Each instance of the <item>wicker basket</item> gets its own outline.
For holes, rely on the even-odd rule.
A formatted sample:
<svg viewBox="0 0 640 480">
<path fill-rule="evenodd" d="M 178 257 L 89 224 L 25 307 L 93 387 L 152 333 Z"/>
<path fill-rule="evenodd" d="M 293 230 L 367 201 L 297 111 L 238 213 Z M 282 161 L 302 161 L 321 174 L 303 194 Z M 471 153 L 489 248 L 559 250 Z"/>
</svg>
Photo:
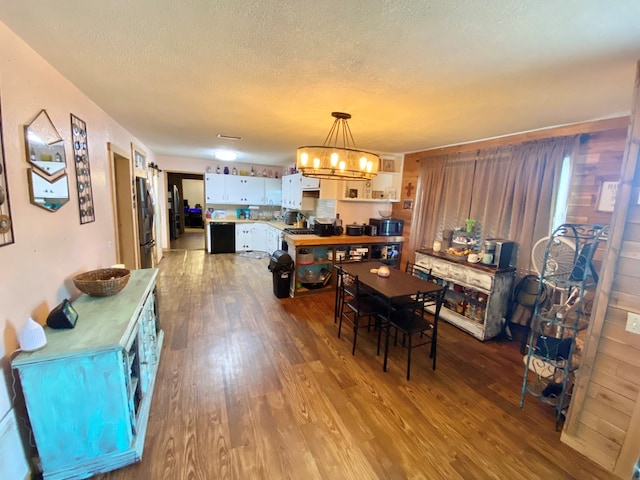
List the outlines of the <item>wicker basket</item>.
<svg viewBox="0 0 640 480">
<path fill-rule="evenodd" d="M 98 297 L 111 296 L 120 292 L 127 284 L 130 278 L 130 270 L 122 268 L 106 268 L 85 272 L 74 277 L 73 281 L 76 287 L 81 291 L 91 296 Z"/>
</svg>

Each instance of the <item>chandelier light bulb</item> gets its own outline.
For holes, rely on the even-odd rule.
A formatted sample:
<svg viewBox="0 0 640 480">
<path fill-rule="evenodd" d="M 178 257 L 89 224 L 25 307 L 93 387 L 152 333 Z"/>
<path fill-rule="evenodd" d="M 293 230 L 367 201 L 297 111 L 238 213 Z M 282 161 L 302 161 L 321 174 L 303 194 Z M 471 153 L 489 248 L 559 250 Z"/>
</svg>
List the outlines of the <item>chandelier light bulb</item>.
<svg viewBox="0 0 640 480">
<path fill-rule="evenodd" d="M 332 167 L 336 167 L 338 164 L 339 157 L 338 153 L 334 152 L 333 152 L 330 157 Z"/>
<path fill-rule="evenodd" d="M 308 161 L 308 155 L 305 151 L 303 154 L 302 152 L 300 159 L 302 166 L 306 166 Z"/>
<path fill-rule="evenodd" d="M 317 157 L 315 157 L 313 161 L 313 163 L 314 169 L 318 169 L 320 166 L 320 159 Z"/>
<path fill-rule="evenodd" d="M 344 160 L 343 160 L 339 162 L 339 170 L 342 172 L 344 172 L 346 165 Z"/>
<path fill-rule="evenodd" d="M 366 157 L 362 156 L 361 158 L 360 156 L 360 170 L 365 170 L 367 166 L 367 161 Z"/>
<path fill-rule="evenodd" d="M 372 172 L 373 167 L 373 163 L 372 161 L 368 161 L 366 167 L 367 172 Z"/>
</svg>

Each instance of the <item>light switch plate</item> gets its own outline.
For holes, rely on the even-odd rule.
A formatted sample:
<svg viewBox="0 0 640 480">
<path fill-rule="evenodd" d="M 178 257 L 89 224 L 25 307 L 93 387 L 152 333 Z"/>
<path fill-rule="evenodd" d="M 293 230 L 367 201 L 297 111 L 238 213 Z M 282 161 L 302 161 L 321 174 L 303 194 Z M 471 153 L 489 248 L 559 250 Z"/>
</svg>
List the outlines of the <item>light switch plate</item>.
<svg viewBox="0 0 640 480">
<path fill-rule="evenodd" d="M 625 330 L 632 333 L 640 334 L 640 314 L 628 312 L 627 317 L 627 321 Z"/>
</svg>

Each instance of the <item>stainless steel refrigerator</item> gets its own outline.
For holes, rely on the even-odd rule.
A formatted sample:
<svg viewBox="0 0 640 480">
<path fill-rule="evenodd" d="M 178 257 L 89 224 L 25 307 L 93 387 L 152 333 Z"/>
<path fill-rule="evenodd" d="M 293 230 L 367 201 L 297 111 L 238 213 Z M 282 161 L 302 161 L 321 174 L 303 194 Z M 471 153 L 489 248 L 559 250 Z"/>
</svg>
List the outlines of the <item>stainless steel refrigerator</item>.
<svg viewBox="0 0 640 480">
<path fill-rule="evenodd" d="M 154 257 L 153 253 L 155 242 L 153 235 L 154 208 L 151 196 L 147 186 L 147 179 L 136 176 L 137 214 L 138 220 L 139 242 L 141 268 L 150 268 L 154 266 Z"/>
</svg>

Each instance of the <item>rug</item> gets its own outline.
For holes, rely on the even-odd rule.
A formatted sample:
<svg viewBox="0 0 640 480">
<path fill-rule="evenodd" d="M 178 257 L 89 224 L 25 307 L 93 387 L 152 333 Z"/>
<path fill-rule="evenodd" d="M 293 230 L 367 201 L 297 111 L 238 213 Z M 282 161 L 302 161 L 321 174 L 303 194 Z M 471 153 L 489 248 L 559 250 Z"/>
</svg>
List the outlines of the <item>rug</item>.
<svg viewBox="0 0 640 480">
<path fill-rule="evenodd" d="M 269 253 L 260 251 L 246 251 L 248 252 L 243 252 L 238 255 L 242 257 L 243 257 L 259 259 L 263 259 L 267 258 L 271 256 Z"/>
</svg>

